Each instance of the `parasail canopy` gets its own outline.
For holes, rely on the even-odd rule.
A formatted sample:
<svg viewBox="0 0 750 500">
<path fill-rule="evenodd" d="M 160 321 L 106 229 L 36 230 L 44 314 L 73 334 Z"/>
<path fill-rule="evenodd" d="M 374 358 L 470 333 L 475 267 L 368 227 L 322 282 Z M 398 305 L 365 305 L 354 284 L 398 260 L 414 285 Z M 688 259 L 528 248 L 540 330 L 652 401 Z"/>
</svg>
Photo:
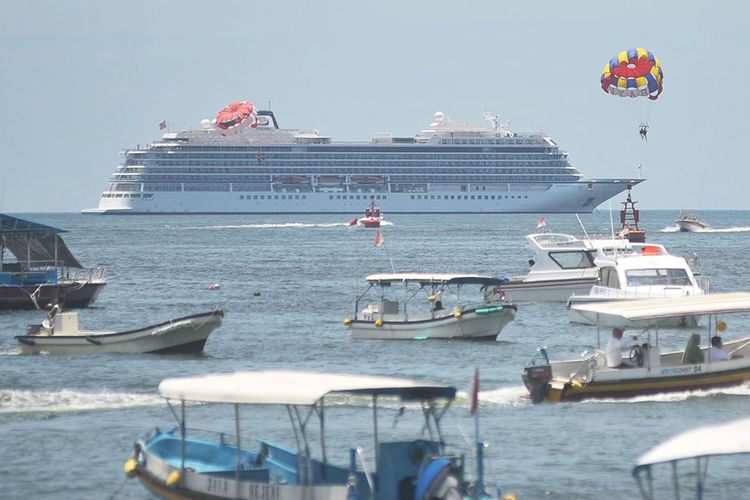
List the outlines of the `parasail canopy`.
<svg viewBox="0 0 750 500">
<path fill-rule="evenodd" d="M 609 94 L 622 97 L 646 97 L 652 100 L 656 100 L 663 90 L 663 71 L 659 60 L 648 50 L 641 48 L 635 48 L 622 51 L 605 65 L 600 79 L 602 89 Z"/>
</svg>

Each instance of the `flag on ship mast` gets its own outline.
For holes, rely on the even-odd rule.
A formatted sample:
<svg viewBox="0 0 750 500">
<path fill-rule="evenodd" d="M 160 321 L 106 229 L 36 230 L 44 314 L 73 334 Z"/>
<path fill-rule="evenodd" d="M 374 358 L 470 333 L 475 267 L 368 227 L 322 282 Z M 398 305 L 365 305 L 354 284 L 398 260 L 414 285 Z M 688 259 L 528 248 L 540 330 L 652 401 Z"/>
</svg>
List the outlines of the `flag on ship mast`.
<svg viewBox="0 0 750 500">
<path fill-rule="evenodd" d="M 166 121 L 163 121 L 159 123 L 159 129 L 162 130 L 168 127 Z"/>
<path fill-rule="evenodd" d="M 384 239 L 380 230 L 381 229 L 377 229 L 373 243 L 376 247 L 382 246 L 384 242 Z"/>
</svg>

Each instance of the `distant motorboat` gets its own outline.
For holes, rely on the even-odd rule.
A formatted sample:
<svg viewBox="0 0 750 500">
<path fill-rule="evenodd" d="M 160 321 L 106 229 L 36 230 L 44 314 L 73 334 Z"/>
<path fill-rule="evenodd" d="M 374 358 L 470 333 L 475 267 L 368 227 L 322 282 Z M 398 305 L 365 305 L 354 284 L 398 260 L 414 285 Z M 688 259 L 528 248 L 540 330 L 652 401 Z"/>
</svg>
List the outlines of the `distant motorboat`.
<svg viewBox="0 0 750 500">
<path fill-rule="evenodd" d="M 374 196 L 369 206 L 365 210 L 364 217 L 352 220 L 349 225 L 352 226 L 356 225 L 365 227 L 366 228 L 379 228 L 384 219 L 384 216 L 379 206 L 375 202 Z"/>
<path fill-rule="evenodd" d="M 171 320 L 138 329 L 119 332 L 103 331 L 88 331 L 79 329 L 78 312 L 60 312 L 56 314 L 54 307 L 40 326 L 30 327 L 26 334 L 15 336 L 23 354 L 47 353 L 54 354 L 138 353 L 201 353 L 209 334 L 221 324 L 224 313 L 220 307 L 216 307 L 212 311 Z"/>
<path fill-rule="evenodd" d="M 680 232 L 696 232 L 711 228 L 708 224 L 702 221 L 693 213 L 685 213 L 681 210 L 680 216 L 674 221 Z"/>
</svg>

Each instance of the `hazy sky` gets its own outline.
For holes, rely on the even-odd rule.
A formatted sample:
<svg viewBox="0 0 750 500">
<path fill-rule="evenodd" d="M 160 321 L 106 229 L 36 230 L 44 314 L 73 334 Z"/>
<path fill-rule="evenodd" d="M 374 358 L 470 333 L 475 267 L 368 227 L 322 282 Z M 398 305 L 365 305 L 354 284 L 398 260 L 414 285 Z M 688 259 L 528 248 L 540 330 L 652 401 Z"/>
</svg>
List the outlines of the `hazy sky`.
<svg viewBox="0 0 750 500">
<path fill-rule="evenodd" d="M 96 206 L 123 149 L 146 144 L 159 136 L 158 123 L 165 119 L 172 129 L 196 126 L 232 100 L 251 100 L 263 108 L 269 101 L 282 127 L 315 128 L 337 140 L 369 140 L 374 132 L 414 135 L 440 110 L 463 122 L 481 122 L 483 111 L 498 113 L 518 131 L 545 131 L 569 153 L 571 162 L 588 177 L 635 177 L 640 163 L 646 181 L 633 192 L 641 208 L 750 209 L 748 162 L 743 147 L 750 138 L 748 123 L 750 112 L 747 20 L 750 3 L 738 1 L 622 2 L 582 1 L 296 1 L 54 1 L 6 1 L 0 12 L 0 169 L 3 183 L 2 212 L 74 212 Z M 598 85 L 601 68 L 619 51 L 641 45 L 660 57 L 665 74 L 663 95 L 655 102 L 632 102 L 604 94 Z M 649 119 L 649 143 L 639 140 L 637 116 Z"/>
</svg>

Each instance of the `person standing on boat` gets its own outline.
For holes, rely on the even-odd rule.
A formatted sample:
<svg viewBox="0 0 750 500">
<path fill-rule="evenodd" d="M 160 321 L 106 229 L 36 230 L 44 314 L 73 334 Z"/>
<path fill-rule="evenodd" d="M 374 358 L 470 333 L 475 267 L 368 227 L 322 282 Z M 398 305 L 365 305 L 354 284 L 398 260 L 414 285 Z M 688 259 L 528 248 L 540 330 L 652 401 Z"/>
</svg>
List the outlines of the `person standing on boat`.
<svg viewBox="0 0 750 500">
<path fill-rule="evenodd" d="M 716 335 L 711 338 L 711 348 L 709 351 L 709 360 L 711 363 L 730 359 L 729 354 L 723 350 L 723 344 L 722 340 L 720 336 Z"/>
<path fill-rule="evenodd" d="M 623 334 L 623 329 L 618 327 L 614 327 L 605 351 L 606 359 L 606 364 L 608 368 L 631 368 L 632 366 L 624 362 L 622 355 L 623 344 L 622 340 Z"/>
</svg>

